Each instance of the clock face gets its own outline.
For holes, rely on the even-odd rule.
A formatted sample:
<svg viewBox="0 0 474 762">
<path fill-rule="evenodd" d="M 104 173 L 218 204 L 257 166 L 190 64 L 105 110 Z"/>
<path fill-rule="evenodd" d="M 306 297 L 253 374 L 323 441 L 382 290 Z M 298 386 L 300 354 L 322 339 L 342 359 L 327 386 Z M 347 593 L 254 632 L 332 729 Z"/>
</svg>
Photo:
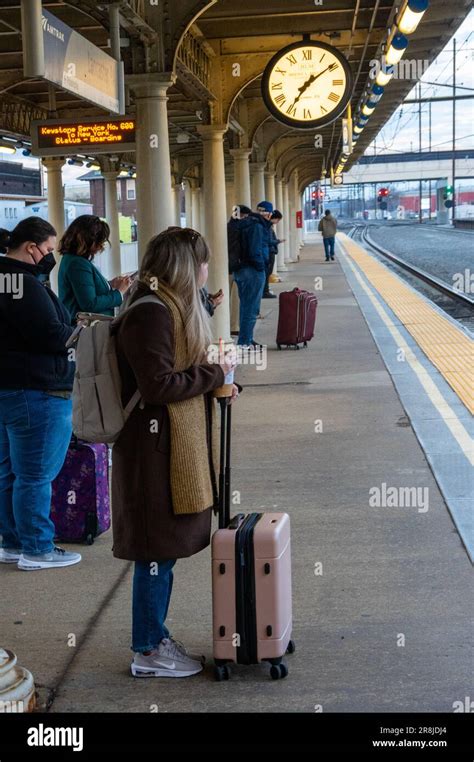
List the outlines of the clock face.
<svg viewBox="0 0 474 762">
<path fill-rule="evenodd" d="M 323 126 L 332 122 L 344 112 L 352 93 L 352 73 L 346 58 L 335 48 L 326 44 L 312 41 L 302 41 L 291 45 L 278 52 L 271 60 L 265 70 L 262 82 L 262 93 L 265 103 L 273 115 L 284 124 L 303 129 Z"/>
</svg>

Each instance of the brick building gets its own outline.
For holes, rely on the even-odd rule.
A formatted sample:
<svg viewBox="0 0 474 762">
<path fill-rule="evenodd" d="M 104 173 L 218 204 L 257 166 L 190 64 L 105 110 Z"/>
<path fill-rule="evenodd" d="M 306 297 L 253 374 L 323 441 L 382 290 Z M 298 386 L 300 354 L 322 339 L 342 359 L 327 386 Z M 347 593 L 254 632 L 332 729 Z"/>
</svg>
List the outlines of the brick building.
<svg viewBox="0 0 474 762">
<path fill-rule="evenodd" d="M 0 194 L 3 196 L 17 196 L 21 198 L 28 197 L 42 197 L 42 185 L 40 169 L 30 168 L 25 167 L 21 162 L 11 161 L 0 161 Z"/>
<path fill-rule="evenodd" d="M 118 210 L 123 216 L 132 218 L 136 221 L 136 182 L 134 178 L 126 177 L 121 177 L 117 179 L 117 190 Z M 103 177 L 99 171 L 91 171 L 86 174 L 79 177 L 80 180 L 89 182 L 90 192 L 90 199 L 93 209 L 93 213 L 100 217 L 105 217 L 105 186 Z"/>
</svg>

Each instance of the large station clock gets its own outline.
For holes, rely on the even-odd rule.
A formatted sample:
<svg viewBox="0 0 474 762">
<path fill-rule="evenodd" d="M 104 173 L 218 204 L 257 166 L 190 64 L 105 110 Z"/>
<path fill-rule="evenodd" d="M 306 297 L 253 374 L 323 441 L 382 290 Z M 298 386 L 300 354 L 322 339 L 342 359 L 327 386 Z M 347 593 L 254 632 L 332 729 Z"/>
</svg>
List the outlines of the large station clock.
<svg viewBox="0 0 474 762">
<path fill-rule="evenodd" d="M 262 84 L 262 96 L 267 107 L 278 121 L 298 129 L 306 129 L 324 126 L 336 120 L 344 111 L 351 97 L 353 84 L 351 69 L 344 55 L 337 49 L 327 44 L 309 40 L 296 42 L 279 51 L 269 62 L 263 75 Z"/>
</svg>

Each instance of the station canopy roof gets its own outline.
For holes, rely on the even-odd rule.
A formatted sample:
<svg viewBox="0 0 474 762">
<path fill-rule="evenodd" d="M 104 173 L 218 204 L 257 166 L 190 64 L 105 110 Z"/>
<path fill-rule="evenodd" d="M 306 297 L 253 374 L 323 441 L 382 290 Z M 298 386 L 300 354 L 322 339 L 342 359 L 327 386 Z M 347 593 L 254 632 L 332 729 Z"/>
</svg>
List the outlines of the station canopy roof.
<svg viewBox="0 0 474 762">
<path fill-rule="evenodd" d="M 278 50 L 309 35 L 311 39 L 333 45 L 345 54 L 353 72 L 354 88 L 351 101 L 352 113 L 356 114 L 369 85 L 370 62 L 381 58 L 388 28 L 392 25 L 402 0 L 326 0 L 320 5 L 304 0 L 163 0 L 155 7 L 145 0 L 120 1 L 122 52 L 126 76 L 147 72 L 175 70 L 177 81 L 169 90 L 170 146 L 175 177 L 198 176 L 202 153 L 201 139 L 196 128 L 210 119 L 230 125 L 225 138 L 227 148 L 253 147 L 252 161 L 265 161 L 281 175 L 286 176 L 295 168 L 299 169 L 302 186 L 320 178 L 323 165 L 332 166 L 340 154 L 342 128 L 340 119 L 319 130 L 323 140 L 323 148 L 314 148 L 314 131 L 295 130 L 276 121 L 261 99 L 261 76 L 266 64 Z M 107 112 L 59 88 L 55 88 L 55 111 L 51 111 L 50 87 L 45 80 L 25 79 L 23 70 L 20 1 L 0 0 L 0 136 L 29 137 L 31 119 L 106 116 Z M 431 0 L 428 11 L 410 39 L 406 57 L 412 60 L 432 62 L 465 18 L 472 5 L 470 0 Z M 75 0 L 71 2 L 44 2 L 42 6 L 97 46 L 109 52 L 109 1 Z M 416 80 L 394 78 L 389 84 L 347 164 L 348 169 L 361 155 L 412 88 Z M 131 86 L 128 90 L 127 114 L 135 114 L 134 92 Z M 241 63 L 241 78 L 232 75 L 232 62 Z M 133 166 L 134 154 L 123 154 L 123 160 Z M 163 29 L 163 45 L 159 43 L 158 28 Z M 226 152 L 226 162 L 231 163 L 231 157 Z"/>
</svg>

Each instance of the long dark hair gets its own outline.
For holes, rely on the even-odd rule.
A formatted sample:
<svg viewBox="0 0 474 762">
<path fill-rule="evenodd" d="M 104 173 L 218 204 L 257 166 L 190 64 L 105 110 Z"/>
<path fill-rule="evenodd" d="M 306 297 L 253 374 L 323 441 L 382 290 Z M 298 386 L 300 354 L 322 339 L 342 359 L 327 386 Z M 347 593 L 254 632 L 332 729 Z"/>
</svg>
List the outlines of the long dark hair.
<svg viewBox="0 0 474 762">
<path fill-rule="evenodd" d="M 66 254 L 71 254 L 83 257 L 89 260 L 93 260 L 95 254 L 104 247 L 105 243 L 108 242 L 110 234 L 110 228 L 108 224 L 97 216 L 93 215 L 81 215 L 74 220 L 69 226 L 65 232 L 59 244 L 58 250 L 61 255 Z"/>
<path fill-rule="evenodd" d="M 26 218 L 18 223 L 16 227 L 11 231 L 0 228 L 0 254 L 5 254 L 9 250 L 16 250 L 25 242 L 31 241 L 38 245 L 42 245 L 48 238 L 57 236 L 56 230 L 50 223 L 40 217 L 32 216 Z"/>
</svg>

